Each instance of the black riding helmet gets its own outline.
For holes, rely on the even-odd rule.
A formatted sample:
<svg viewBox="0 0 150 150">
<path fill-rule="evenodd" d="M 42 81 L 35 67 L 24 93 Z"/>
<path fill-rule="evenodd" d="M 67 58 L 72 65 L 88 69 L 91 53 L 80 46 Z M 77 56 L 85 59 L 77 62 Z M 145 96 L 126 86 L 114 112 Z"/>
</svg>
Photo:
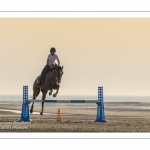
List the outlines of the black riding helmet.
<svg viewBox="0 0 150 150">
<path fill-rule="evenodd" d="M 53 46 L 50 50 L 50 52 L 56 52 L 56 50 Z"/>
</svg>

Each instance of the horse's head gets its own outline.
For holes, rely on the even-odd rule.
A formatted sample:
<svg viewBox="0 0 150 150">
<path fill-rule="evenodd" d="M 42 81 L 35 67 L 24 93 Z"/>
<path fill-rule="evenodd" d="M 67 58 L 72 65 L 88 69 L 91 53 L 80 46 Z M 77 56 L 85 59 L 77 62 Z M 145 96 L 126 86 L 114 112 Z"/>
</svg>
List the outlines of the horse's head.
<svg viewBox="0 0 150 150">
<path fill-rule="evenodd" d="M 60 84 L 61 83 L 61 79 L 63 74 L 63 66 L 61 67 L 62 66 L 58 66 L 56 67 L 55 78 L 57 83 Z"/>
</svg>

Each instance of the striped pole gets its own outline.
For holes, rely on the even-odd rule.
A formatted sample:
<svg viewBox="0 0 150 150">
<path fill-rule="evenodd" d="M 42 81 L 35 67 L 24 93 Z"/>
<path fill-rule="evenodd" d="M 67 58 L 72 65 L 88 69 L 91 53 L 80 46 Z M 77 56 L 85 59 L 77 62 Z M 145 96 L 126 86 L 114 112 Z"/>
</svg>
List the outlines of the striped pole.
<svg viewBox="0 0 150 150">
<path fill-rule="evenodd" d="M 30 103 L 33 102 L 38 102 L 51 103 L 95 103 L 99 101 L 97 100 L 33 100 L 31 99 L 30 101 L 30 98 L 28 102 Z"/>
</svg>

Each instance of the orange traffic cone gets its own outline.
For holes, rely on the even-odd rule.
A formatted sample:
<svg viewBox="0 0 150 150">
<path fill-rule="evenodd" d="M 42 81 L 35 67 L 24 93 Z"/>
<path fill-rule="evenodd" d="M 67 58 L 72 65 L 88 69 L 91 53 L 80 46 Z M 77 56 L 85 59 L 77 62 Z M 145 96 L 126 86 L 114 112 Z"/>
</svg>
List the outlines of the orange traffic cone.
<svg viewBox="0 0 150 150">
<path fill-rule="evenodd" d="M 57 117 L 57 121 L 61 121 L 60 109 L 58 109 Z"/>
</svg>

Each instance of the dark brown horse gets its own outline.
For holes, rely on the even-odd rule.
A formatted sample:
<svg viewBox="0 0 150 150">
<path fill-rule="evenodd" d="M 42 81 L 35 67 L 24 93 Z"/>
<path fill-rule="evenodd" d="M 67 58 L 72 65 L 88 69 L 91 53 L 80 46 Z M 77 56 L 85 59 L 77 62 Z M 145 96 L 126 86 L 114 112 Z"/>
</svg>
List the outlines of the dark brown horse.
<svg viewBox="0 0 150 150">
<path fill-rule="evenodd" d="M 34 101 L 39 94 L 41 90 L 42 93 L 42 100 L 45 100 L 47 92 L 50 90 L 49 95 L 52 95 L 53 90 L 56 90 L 56 93 L 53 94 L 53 97 L 56 97 L 58 93 L 60 85 L 59 84 L 61 83 L 61 79 L 63 72 L 63 66 L 61 67 L 62 66 L 57 66 L 55 67 L 50 71 L 47 73 L 46 78 L 46 79 L 42 81 L 42 85 L 40 86 L 37 85 L 37 80 L 39 76 L 38 76 L 34 82 L 33 87 L 33 99 Z M 44 107 L 44 102 L 42 102 L 42 108 L 40 114 L 43 115 Z M 30 113 L 34 112 L 33 111 L 34 102 L 32 102 L 32 107 L 31 105 Z"/>
</svg>

